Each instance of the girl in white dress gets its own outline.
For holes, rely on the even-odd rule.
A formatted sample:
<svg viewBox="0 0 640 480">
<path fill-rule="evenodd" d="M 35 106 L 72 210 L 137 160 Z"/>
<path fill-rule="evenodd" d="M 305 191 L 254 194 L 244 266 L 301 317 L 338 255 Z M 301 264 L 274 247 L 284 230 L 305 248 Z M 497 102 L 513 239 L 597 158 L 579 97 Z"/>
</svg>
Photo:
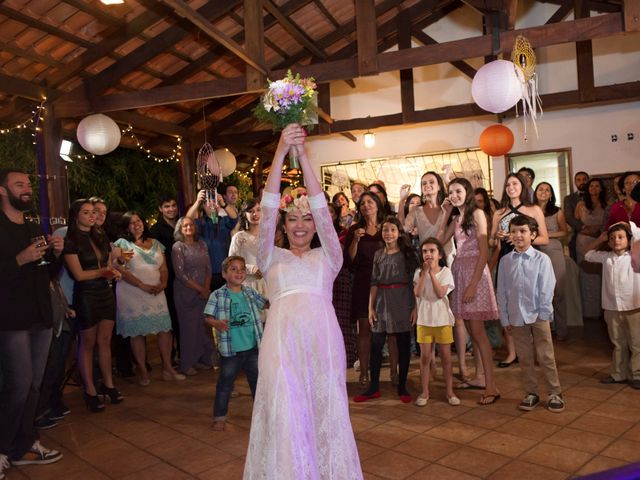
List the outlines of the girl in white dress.
<svg viewBox="0 0 640 480">
<path fill-rule="evenodd" d="M 266 280 L 271 304 L 260 348 L 258 381 L 253 411 L 249 445 L 243 479 L 277 479 L 348 480 L 363 478 L 349 415 L 346 382 L 346 363 L 343 339 L 332 303 L 333 282 L 341 267 L 343 255 L 324 195 L 311 167 L 304 148 L 305 130 L 293 123 L 283 130 L 273 161 L 262 199 L 262 209 L 258 245 L 258 265 Z M 297 149 L 309 197 L 301 193 L 297 198 L 285 196 L 281 205 L 279 192 L 283 160 L 291 148 Z M 275 247 L 274 242 L 279 205 L 283 208 L 284 248 Z"/>
</svg>

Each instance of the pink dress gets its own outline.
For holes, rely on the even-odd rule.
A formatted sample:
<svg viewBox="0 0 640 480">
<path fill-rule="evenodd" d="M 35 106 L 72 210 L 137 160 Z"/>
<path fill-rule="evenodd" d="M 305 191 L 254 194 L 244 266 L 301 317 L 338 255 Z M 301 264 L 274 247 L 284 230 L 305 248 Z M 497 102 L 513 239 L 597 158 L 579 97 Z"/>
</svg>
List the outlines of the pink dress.
<svg viewBox="0 0 640 480">
<path fill-rule="evenodd" d="M 463 303 L 464 294 L 474 273 L 480 252 L 475 227 L 470 230 L 468 235 L 463 231 L 457 217 L 454 234 L 457 252 L 452 266 L 452 270 L 456 287 L 451 294 L 451 309 L 456 319 L 473 320 L 492 320 L 500 318 L 490 273 L 486 263 L 476 289 L 476 295 L 470 303 Z"/>
<path fill-rule="evenodd" d="M 273 246 L 280 195 L 264 192 L 262 202 L 262 216 L 258 240 L 258 265 L 265 277 L 270 304 L 259 354 L 259 373 L 244 473 L 244 480 L 362 480 L 362 473 L 350 419 L 346 383 L 346 363 L 343 339 L 332 302 L 333 282 L 341 268 L 343 253 L 323 194 L 308 198 L 322 248 L 314 248 L 299 257 L 288 250 Z"/>
</svg>

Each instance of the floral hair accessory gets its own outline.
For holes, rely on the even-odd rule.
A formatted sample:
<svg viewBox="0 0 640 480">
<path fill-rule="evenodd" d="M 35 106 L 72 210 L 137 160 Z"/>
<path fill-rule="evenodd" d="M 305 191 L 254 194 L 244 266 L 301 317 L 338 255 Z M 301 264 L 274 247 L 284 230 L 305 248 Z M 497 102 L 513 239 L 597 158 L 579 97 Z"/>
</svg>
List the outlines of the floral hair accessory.
<svg viewBox="0 0 640 480">
<path fill-rule="evenodd" d="M 311 210 L 306 189 L 299 187 L 294 189 L 288 194 L 284 195 L 281 199 L 280 206 L 280 210 L 287 212 L 291 212 L 295 210 L 300 211 L 303 215 L 309 214 Z"/>
</svg>

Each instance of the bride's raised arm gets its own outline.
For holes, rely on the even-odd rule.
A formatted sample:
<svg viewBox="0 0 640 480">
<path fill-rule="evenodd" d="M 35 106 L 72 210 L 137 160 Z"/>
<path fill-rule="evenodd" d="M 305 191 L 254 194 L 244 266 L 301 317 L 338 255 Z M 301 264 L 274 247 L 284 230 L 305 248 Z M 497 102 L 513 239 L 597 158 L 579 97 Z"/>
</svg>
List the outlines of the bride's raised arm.
<svg viewBox="0 0 640 480">
<path fill-rule="evenodd" d="M 298 158 L 302 169 L 305 187 L 309 196 L 309 202 L 319 238 L 321 243 L 322 248 L 332 268 L 336 273 L 341 270 L 343 259 L 343 252 L 327 206 L 327 202 L 319 182 L 310 164 L 304 144 L 296 146 L 298 153 Z"/>
</svg>

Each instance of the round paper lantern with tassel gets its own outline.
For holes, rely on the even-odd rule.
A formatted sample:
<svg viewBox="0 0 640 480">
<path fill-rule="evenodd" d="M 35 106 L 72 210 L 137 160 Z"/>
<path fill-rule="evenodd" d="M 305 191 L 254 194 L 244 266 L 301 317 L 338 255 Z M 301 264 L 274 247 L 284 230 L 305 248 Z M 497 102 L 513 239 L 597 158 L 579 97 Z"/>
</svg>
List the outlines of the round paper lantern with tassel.
<svg viewBox="0 0 640 480">
<path fill-rule="evenodd" d="M 522 97 L 522 86 L 512 62 L 504 60 L 496 60 L 486 64 L 478 70 L 472 81 L 472 96 L 476 104 L 485 110 L 494 113 L 501 113 L 513 107 Z"/>
<path fill-rule="evenodd" d="M 509 152 L 513 146 L 514 142 L 514 136 L 509 128 L 501 124 L 496 124 L 488 127 L 480 134 L 479 141 L 480 149 L 489 156 L 502 156 Z"/>
<path fill-rule="evenodd" d="M 222 148 L 215 150 L 214 154 L 217 159 L 220 166 L 221 173 L 224 177 L 231 175 L 235 171 L 236 167 L 236 158 L 227 148 Z"/>
<path fill-rule="evenodd" d="M 77 127 L 77 138 L 79 143 L 86 151 L 96 155 L 104 155 L 110 153 L 119 146 L 121 138 L 121 132 L 116 122 L 106 115 L 100 114 L 95 114 L 86 117 L 80 121 Z"/>
</svg>

